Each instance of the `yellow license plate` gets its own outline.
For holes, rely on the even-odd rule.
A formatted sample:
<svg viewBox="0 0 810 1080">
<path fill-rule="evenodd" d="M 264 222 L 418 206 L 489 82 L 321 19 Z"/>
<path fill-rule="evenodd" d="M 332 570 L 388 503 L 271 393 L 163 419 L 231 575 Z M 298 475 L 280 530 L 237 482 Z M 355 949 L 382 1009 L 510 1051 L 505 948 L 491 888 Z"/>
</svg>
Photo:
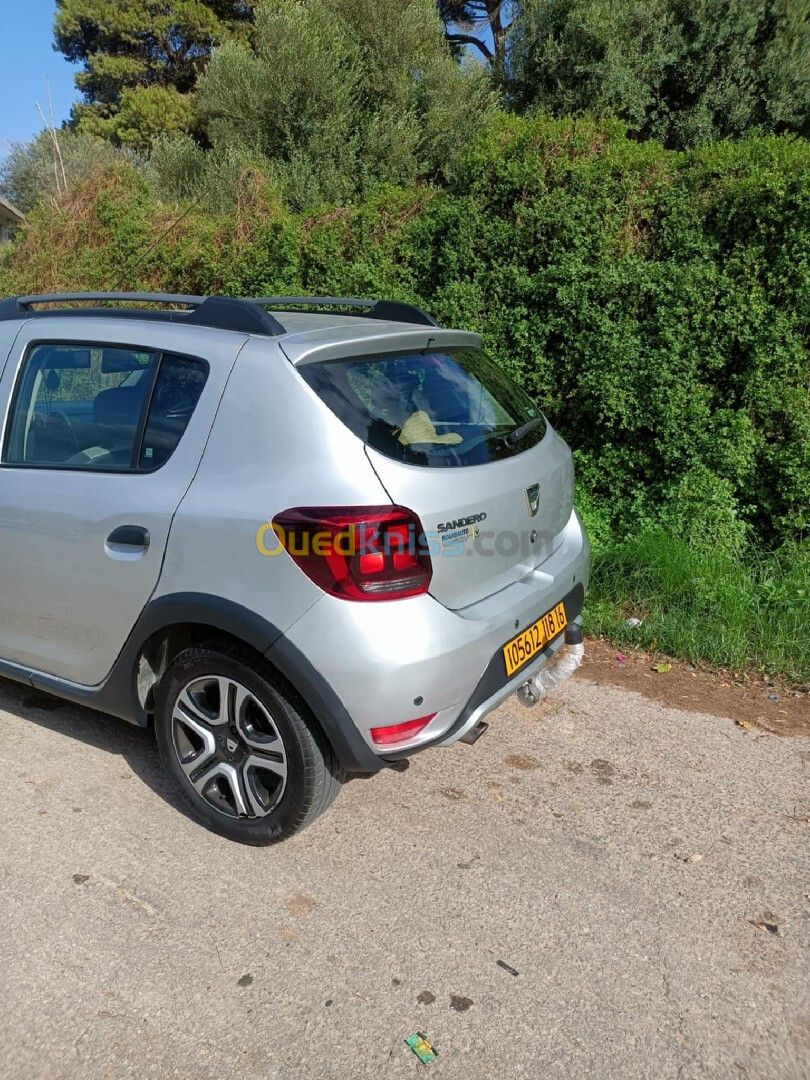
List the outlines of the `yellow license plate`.
<svg viewBox="0 0 810 1080">
<path fill-rule="evenodd" d="M 502 649 L 507 676 L 511 675 L 535 656 L 555 637 L 567 626 L 567 620 L 564 605 L 562 601 L 525 630 L 508 642 Z"/>
</svg>

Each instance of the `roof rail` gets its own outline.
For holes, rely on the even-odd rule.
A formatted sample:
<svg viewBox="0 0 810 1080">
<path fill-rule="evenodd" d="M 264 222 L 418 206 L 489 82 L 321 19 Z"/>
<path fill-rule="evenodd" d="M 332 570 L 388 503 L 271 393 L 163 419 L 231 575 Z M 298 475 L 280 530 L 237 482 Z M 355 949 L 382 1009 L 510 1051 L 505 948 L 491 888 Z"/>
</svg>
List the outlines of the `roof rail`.
<svg viewBox="0 0 810 1080">
<path fill-rule="evenodd" d="M 168 304 L 180 304 L 197 307 L 202 303 L 205 297 L 193 295 L 183 295 L 141 292 L 75 292 L 71 293 L 38 294 L 14 297 L 3 301 L 3 305 L 13 304 L 26 313 L 36 306 L 51 303 L 68 302 L 113 301 L 146 302 Z"/>
<path fill-rule="evenodd" d="M 192 310 L 160 312 L 160 318 L 195 325 L 273 336 L 278 336 L 286 332 L 281 323 L 254 301 L 220 297 L 130 292 L 44 294 L 14 297 L 0 301 L 0 321 L 43 315 L 54 315 L 52 310 L 41 312 L 34 309 L 45 304 L 103 302 L 109 301 L 160 304 L 181 305 Z M 65 309 L 60 315 L 98 315 L 118 317 L 143 317 L 146 313 L 140 308 L 91 308 Z"/>
<path fill-rule="evenodd" d="M 275 307 L 284 308 L 304 306 L 342 307 L 370 309 L 367 317 L 384 320 L 405 322 L 431 326 L 439 325 L 428 313 L 413 305 L 398 301 L 340 297 L 316 296 L 314 297 L 272 297 L 254 298 L 251 302 L 264 307 Z M 339 314 L 353 314 L 350 312 L 340 312 Z"/>
<path fill-rule="evenodd" d="M 36 311 L 44 305 L 85 303 L 107 304 L 111 302 L 142 304 L 159 304 L 190 309 L 147 313 L 142 308 L 120 307 L 67 308 L 59 311 L 59 315 L 74 315 L 131 318 L 158 317 L 164 320 L 278 337 L 286 332 L 284 326 L 265 308 L 338 307 L 367 310 L 367 317 L 383 320 L 404 322 L 434 327 L 438 325 L 431 316 L 416 306 L 397 301 L 322 296 L 312 297 L 269 297 L 248 299 L 140 292 L 75 292 L 20 296 L 0 300 L 0 321 L 54 314 L 54 310 Z M 351 310 L 337 313 L 351 316 Z"/>
</svg>

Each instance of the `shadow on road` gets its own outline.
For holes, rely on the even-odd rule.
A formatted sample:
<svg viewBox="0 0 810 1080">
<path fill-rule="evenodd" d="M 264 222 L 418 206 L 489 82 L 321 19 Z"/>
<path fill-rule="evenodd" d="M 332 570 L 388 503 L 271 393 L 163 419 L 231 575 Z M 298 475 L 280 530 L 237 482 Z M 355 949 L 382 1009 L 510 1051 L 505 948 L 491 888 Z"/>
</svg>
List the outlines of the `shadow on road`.
<svg viewBox="0 0 810 1080">
<path fill-rule="evenodd" d="M 196 821 L 188 812 L 185 802 L 179 798 L 162 765 L 152 729 L 140 728 L 116 717 L 71 703 L 19 683 L 0 678 L 0 709 L 31 723 L 123 759 L 134 774 L 167 803 L 190 819 Z M 374 774 L 351 774 L 345 782 L 372 779 Z M 409 765 L 407 760 L 396 764 L 397 771 L 406 771 Z"/>
<path fill-rule="evenodd" d="M 137 727 L 110 715 L 79 706 L 13 681 L 0 679 L 0 709 L 29 722 L 122 759 L 136 776 L 173 808 L 187 815 L 185 805 L 176 794 L 161 762 L 152 730 Z"/>
</svg>

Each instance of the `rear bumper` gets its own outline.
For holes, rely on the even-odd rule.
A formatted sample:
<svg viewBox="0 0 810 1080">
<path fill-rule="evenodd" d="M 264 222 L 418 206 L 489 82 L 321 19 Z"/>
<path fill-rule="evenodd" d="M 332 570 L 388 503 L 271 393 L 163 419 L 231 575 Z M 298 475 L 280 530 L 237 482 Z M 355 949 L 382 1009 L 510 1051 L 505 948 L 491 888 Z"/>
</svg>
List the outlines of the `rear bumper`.
<svg viewBox="0 0 810 1080">
<path fill-rule="evenodd" d="M 554 663 L 565 644 L 565 632 L 559 635 L 531 662 L 510 679 L 502 677 L 503 665 L 500 652 L 494 656 L 488 668 L 456 722 L 444 738 L 437 745 L 448 746 L 461 739 L 479 722 L 543 669 Z M 564 598 L 569 626 L 573 624 L 581 625 L 584 589 L 579 585 Z"/>
<path fill-rule="evenodd" d="M 566 630 L 551 642 L 544 653 L 515 676 L 492 691 L 485 678 L 479 686 L 459 719 L 445 738 L 438 745 L 447 746 L 467 738 L 488 714 L 493 711 L 508 698 L 516 693 L 520 696 L 526 689 L 528 683 L 544 672 L 553 673 L 555 682 L 562 683 L 573 671 L 573 664 L 579 667 L 580 659 L 564 665 L 572 671 L 563 671 L 562 658 L 568 655 L 566 648 L 571 631 L 576 629 L 577 646 L 572 646 L 582 651 L 581 615 L 570 619 Z M 575 598 L 565 598 L 566 611 L 575 607 Z M 529 707 L 539 700 L 537 696 L 521 702 Z"/>
<path fill-rule="evenodd" d="M 495 653 L 469 699 L 459 713 L 453 724 L 440 736 L 385 756 L 388 762 L 396 761 L 433 746 L 449 746 L 463 738 L 485 717 L 511 696 L 526 682 L 555 661 L 565 644 L 564 631 L 550 642 L 542 652 L 510 679 L 506 679 L 500 647 Z M 579 585 L 563 598 L 569 623 L 581 625 L 581 615 L 584 599 L 584 587 Z"/>
<path fill-rule="evenodd" d="M 563 645 L 562 634 L 511 679 L 506 679 L 500 648 L 516 633 L 564 599 L 569 623 L 580 618 L 589 571 L 589 544 L 577 516 L 573 514 L 560 546 L 541 568 L 483 601 L 459 611 L 448 610 L 429 595 L 383 604 L 356 604 L 324 596 L 267 651 L 266 656 L 288 678 L 312 707 L 345 768 L 368 773 L 434 744 L 448 745 L 548 663 Z M 416 739 L 380 754 L 369 735 L 373 727 L 401 723 L 427 714 L 434 717 Z"/>
</svg>

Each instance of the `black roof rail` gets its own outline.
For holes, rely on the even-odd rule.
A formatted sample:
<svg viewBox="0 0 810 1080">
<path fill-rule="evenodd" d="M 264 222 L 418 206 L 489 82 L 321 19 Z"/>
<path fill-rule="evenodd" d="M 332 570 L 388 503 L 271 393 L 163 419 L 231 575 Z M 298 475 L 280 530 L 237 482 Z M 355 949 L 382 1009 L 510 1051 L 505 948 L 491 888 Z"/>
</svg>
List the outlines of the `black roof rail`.
<svg viewBox="0 0 810 1080">
<path fill-rule="evenodd" d="M 272 297 L 254 298 L 252 302 L 261 306 L 285 308 L 304 306 L 344 307 L 368 309 L 368 317 L 385 320 L 406 322 L 436 327 L 438 323 L 427 313 L 414 305 L 398 301 L 340 297 L 317 296 L 313 297 Z M 337 314 L 352 314 L 352 312 L 341 312 Z"/>
<path fill-rule="evenodd" d="M 281 323 L 270 313 L 254 301 L 213 296 L 209 297 L 154 293 L 124 292 L 81 293 L 44 294 L 13 297 L 0 301 L 0 321 L 55 314 L 54 310 L 38 311 L 34 309 L 45 304 L 103 302 L 112 301 L 157 304 L 181 305 L 191 310 L 162 312 L 147 312 L 134 308 L 76 308 L 59 310 L 59 315 L 99 316 L 129 318 L 158 317 L 163 320 L 278 337 L 286 332 Z"/>
<path fill-rule="evenodd" d="M 67 302 L 126 301 L 172 304 L 182 304 L 188 306 L 199 306 L 205 298 L 201 296 L 138 292 L 74 292 L 68 293 L 38 294 L 13 297 L 3 301 L 3 305 L 16 305 L 17 315 L 29 312 L 33 307 L 51 303 Z"/>
<path fill-rule="evenodd" d="M 278 337 L 286 332 L 284 327 L 267 308 L 336 307 L 365 310 L 370 318 L 436 327 L 437 323 L 429 314 L 414 305 L 397 301 L 325 296 L 305 297 L 269 297 L 249 299 L 141 292 L 73 292 L 21 296 L 0 300 L 0 321 L 56 314 L 55 310 L 36 311 L 44 305 L 87 303 L 108 304 L 112 302 L 135 304 L 159 304 L 185 308 L 181 310 L 155 312 L 133 307 L 87 307 L 58 309 L 59 315 L 135 318 L 148 318 Z M 336 314 L 351 315 L 354 311 L 348 310 Z"/>
</svg>

